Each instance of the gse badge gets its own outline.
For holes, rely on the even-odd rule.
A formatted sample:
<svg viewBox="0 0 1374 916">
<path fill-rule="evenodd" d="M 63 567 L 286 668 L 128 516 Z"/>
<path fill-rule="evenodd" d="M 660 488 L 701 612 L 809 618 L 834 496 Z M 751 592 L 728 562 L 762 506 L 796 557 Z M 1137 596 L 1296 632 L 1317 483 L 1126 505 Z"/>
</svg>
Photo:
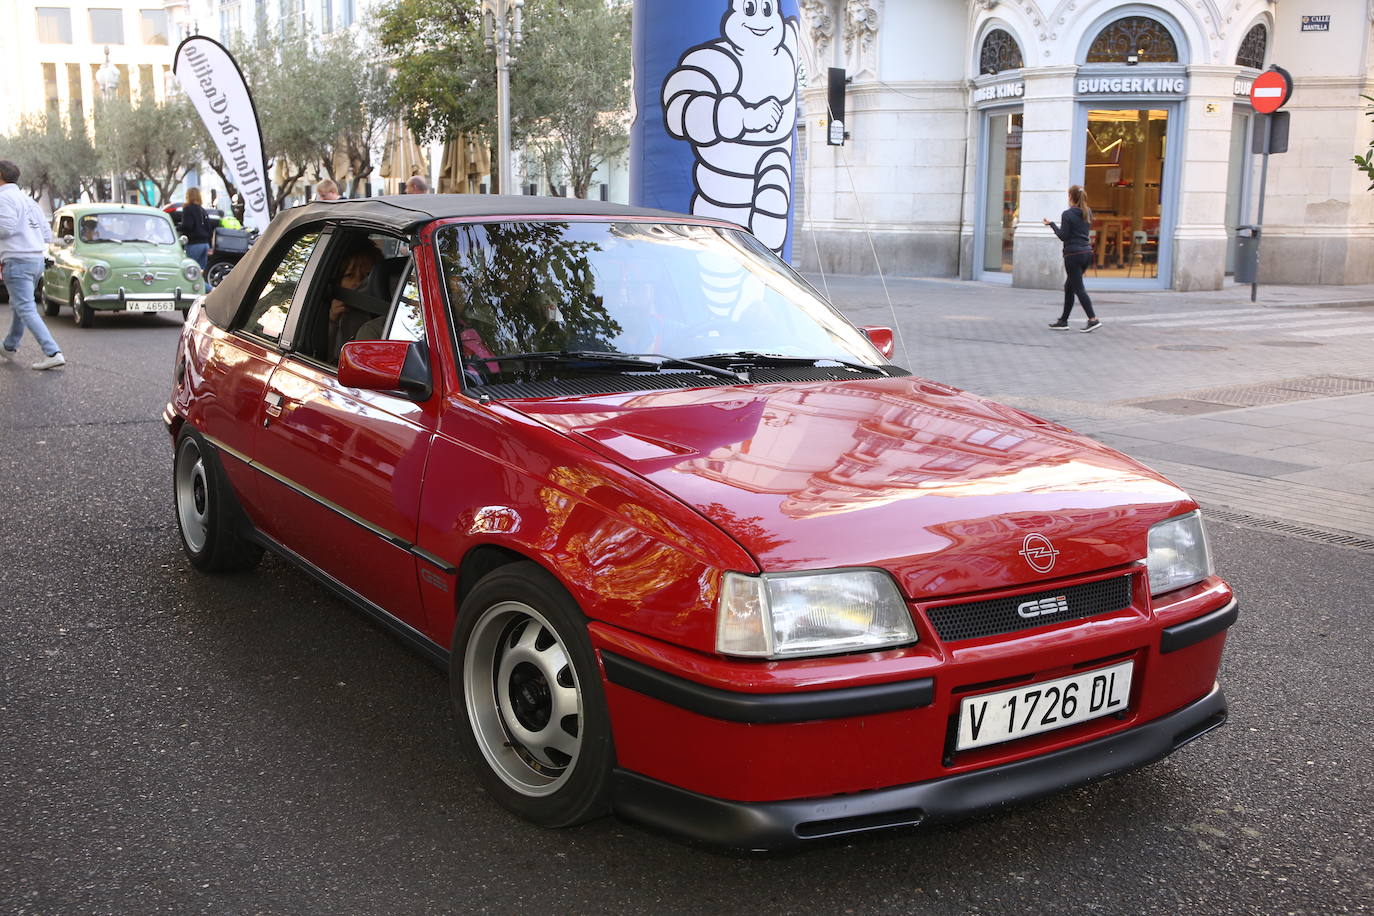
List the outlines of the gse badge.
<svg viewBox="0 0 1374 916">
<path fill-rule="evenodd" d="M 1068 608 L 1066 596 L 1061 595 L 1023 602 L 1017 606 L 1017 613 L 1024 618 L 1029 618 L 1066 612 Z"/>
</svg>

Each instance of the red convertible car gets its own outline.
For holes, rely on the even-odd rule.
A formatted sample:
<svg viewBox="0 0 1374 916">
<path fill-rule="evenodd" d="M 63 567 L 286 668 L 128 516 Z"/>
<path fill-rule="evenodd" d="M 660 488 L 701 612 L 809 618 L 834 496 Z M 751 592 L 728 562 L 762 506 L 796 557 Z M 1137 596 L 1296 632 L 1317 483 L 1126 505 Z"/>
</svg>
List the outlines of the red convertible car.
<svg viewBox="0 0 1374 916">
<path fill-rule="evenodd" d="M 919 376 L 892 363 L 892 332 L 854 326 L 747 232 L 726 223 L 600 203 L 501 196 L 410 196 L 306 205 L 278 216 L 233 274 L 192 309 L 176 352 L 174 389 L 163 416 L 174 442 L 174 503 L 186 554 L 203 571 L 251 568 L 266 549 L 287 559 L 448 669 L 464 747 L 491 795 L 535 823 L 565 827 L 609 812 L 710 843 L 769 850 L 829 836 L 936 821 L 1036 797 L 1154 761 L 1224 722 L 1227 705 L 1215 677 L 1237 602 L 1213 569 L 1197 504 L 1158 473 L 1058 425 Z"/>
</svg>

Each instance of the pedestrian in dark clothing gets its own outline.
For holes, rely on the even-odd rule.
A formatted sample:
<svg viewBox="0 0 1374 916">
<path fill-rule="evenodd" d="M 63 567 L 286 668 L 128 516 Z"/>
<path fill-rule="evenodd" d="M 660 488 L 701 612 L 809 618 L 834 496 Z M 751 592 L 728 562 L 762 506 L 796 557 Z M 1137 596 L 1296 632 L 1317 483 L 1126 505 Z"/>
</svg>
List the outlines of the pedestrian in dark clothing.
<svg viewBox="0 0 1374 916">
<path fill-rule="evenodd" d="M 189 188 L 186 193 L 186 200 L 181 211 L 180 227 L 181 233 L 186 239 L 186 255 L 196 261 L 203 273 L 208 267 L 208 252 L 213 228 L 208 215 L 202 204 L 202 196 L 199 188 Z"/>
<path fill-rule="evenodd" d="M 1086 194 L 1082 186 L 1074 185 L 1068 189 L 1069 208 L 1062 212 L 1061 226 L 1046 218 L 1042 221 L 1061 239 L 1066 276 L 1063 309 L 1060 318 L 1048 326 L 1055 330 L 1068 330 L 1068 321 L 1076 295 L 1088 319 L 1081 331 L 1086 333 L 1097 329 L 1101 324 L 1095 313 L 1083 282 L 1083 275 L 1092 262 L 1093 254 L 1090 237 L 1092 212 L 1086 200 Z"/>
</svg>

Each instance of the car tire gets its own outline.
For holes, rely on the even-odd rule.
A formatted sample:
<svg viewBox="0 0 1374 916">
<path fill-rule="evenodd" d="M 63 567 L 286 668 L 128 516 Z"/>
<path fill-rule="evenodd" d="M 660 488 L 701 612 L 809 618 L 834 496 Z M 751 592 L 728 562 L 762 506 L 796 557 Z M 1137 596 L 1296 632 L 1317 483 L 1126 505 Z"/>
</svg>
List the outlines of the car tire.
<svg viewBox="0 0 1374 916">
<path fill-rule="evenodd" d="M 74 322 L 79 328 L 88 329 L 94 326 L 94 310 L 85 302 L 84 295 L 78 284 L 73 283 L 71 290 L 71 304 Z"/>
<path fill-rule="evenodd" d="M 262 548 L 246 539 L 236 530 L 237 504 L 214 455 L 209 452 L 202 437 L 187 426 L 178 436 L 173 467 L 173 489 L 178 527 L 184 551 L 193 566 L 205 572 L 227 572 L 251 569 L 262 559 Z"/>
<path fill-rule="evenodd" d="M 523 562 L 502 566 L 479 581 L 460 605 L 450 660 L 450 687 L 463 747 L 488 792 L 503 806 L 531 822 L 547 827 L 568 827 L 608 814 L 614 754 L 609 718 L 600 673 L 587 632 L 587 621 L 573 599 L 555 578 L 536 563 Z"/>
<path fill-rule="evenodd" d="M 230 261 L 217 261 L 209 266 L 206 272 L 205 278 L 208 288 L 214 288 L 221 284 L 231 271 L 234 266 L 234 262 Z"/>
</svg>

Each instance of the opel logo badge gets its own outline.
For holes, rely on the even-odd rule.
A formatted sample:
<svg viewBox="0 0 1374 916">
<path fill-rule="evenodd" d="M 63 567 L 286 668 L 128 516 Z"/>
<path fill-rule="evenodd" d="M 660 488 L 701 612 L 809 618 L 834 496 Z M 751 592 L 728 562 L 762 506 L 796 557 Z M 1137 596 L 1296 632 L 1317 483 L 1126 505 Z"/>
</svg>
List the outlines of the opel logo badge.
<svg viewBox="0 0 1374 916">
<path fill-rule="evenodd" d="M 1037 533 L 1033 533 L 1024 536 L 1022 549 L 1018 552 L 1035 571 L 1041 573 L 1046 573 L 1051 571 L 1060 552 L 1055 548 L 1047 537 Z"/>
</svg>

